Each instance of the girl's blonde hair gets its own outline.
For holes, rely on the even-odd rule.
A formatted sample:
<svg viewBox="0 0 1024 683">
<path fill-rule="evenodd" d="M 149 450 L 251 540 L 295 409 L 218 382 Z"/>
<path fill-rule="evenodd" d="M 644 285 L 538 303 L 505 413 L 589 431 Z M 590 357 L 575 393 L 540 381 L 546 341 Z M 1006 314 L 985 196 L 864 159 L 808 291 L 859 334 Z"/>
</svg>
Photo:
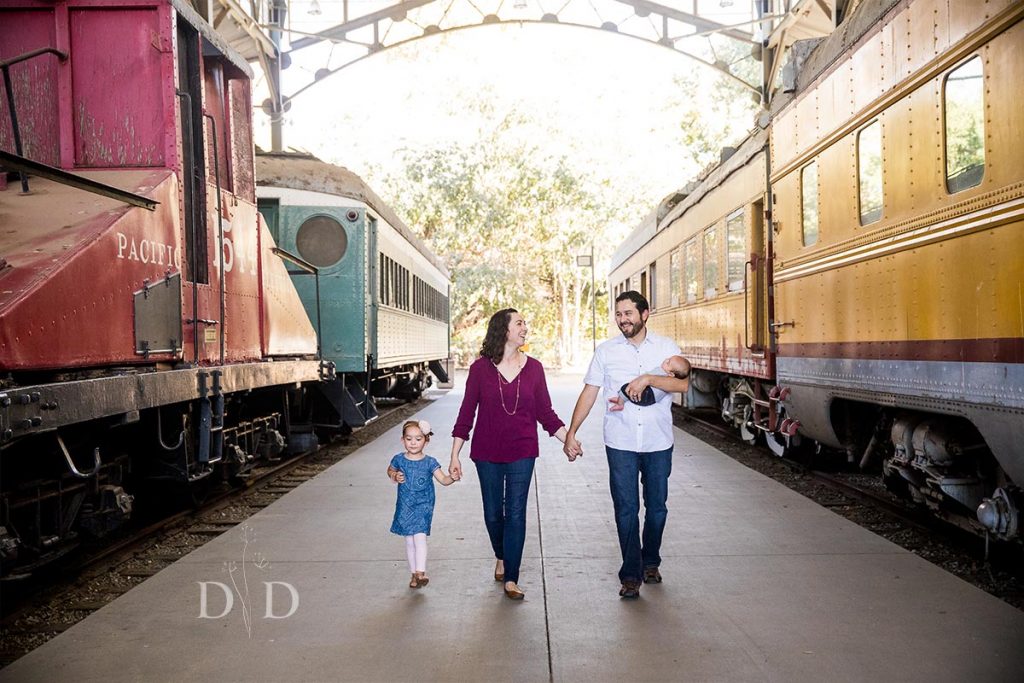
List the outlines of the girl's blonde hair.
<svg viewBox="0 0 1024 683">
<path fill-rule="evenodd" d="M 403 424 L 403 438 L 410 427 L 416 427 L 424 434 L 425 442 L 429 442 L 430 438 L 433 433 L 428 422 L 424 420 L 409 420 Z"/>
</svg>

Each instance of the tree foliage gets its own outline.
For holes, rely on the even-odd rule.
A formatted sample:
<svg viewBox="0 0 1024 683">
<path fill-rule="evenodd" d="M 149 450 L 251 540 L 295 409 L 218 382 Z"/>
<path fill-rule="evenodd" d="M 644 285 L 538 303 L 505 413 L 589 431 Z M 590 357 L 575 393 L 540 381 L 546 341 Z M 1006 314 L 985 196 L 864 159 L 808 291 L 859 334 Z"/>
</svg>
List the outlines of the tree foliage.
<svg viewBox="0 0 1024 683">
<path fill-rule="evenodd" d="M 487 319 L 494 311 L 511 305 L 521 311 L 531 327 L 531 351 L 557 367 L 577 361 L 577 350 L 590 327 L 591 270 L 576 266 L 576 255 L 589 252 L 591 243 L 607 259 L 611 246 L 629 228 L 623 208 L 609 206 L 608 186 L 570 167 L 567 157 L 548 155 L 524 133 L 533 127 L 515 111 L 472 144 L 402 152 L 402 171 L 385 179 L 385 189 L 396 209 L 415 225 L 432 250 L 446 258 L 453 280 L 452 307 L 453 349 L 464 363 L 476 355 Z M 607 304 L 602 298 L 597 309 L 605 312 Z"/>
<path fill-rule="evenodd" d="M 476 358 L 487 320 L 494 311 L 511 305 L 521 311 L 531 327 L 530 352 L 555 368 L 579 364 L 589 358 L 592 298 L 596 289 L 596 337 L 603 340 L 608 331 L 607 265 L 615 249 L 653 206 L 648 192 L 597 176 L 579 160 L 592 156 L 594 141 L 566 140 L 565 130 L 552 128 L 552 122 L 503 103 L 496 108 L 494 94 L 483 91 L 467 104 L 464 98 L 458 104 L 475 110 L 465 119 L 484 123 L 469 130 L 463 141 L 400 149 L 393 166 L 375 174 L 387 200 L 446 262 L 452 277 L 452 349 L 461 364 Z M 700 111 L 687 95 L 707 81 L 695 78 L 679 85 L 660 104 L 685 111 L 679 128 L 693 159 L 680 159 L 680 168 L 694 168 L 694 161 L 704 164 L 715 157 L 723 141 L 737 138 L 737 121 L 750 120 L 750 104 L 735 103 L 736 93 L 726 86 L 719 90 L 711 112 Z M 596 271 L 577 265 L 576 256 L 590 253 L 593 247 Z M 570 154 L 547 152 L 551 139 Z M 676 186 L 688 180 L 682 169 Z"/>
</svg>

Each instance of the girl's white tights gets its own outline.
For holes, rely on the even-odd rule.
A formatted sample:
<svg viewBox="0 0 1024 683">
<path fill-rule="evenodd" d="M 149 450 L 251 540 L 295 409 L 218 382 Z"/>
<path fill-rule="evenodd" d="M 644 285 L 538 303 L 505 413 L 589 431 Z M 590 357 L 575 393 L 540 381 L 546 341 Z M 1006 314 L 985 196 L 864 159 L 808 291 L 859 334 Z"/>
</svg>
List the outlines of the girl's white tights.
<svg viewBox="0 0 1024 683">
<path fill-rule="evenodd" d="M 427 559 L 427 537 L 425 533 L 419 533 L 409 536 L 405 536 L 407 556 L 409 567 L 411 573 L 420 572 L 425 572 Z"/>
</svg>

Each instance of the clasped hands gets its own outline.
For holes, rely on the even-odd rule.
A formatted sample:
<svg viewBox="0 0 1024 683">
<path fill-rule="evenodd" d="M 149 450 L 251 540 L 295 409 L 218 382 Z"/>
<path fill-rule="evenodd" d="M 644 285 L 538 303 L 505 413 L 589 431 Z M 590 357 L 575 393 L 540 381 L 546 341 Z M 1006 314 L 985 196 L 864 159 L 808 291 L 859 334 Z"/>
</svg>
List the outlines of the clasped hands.
<svg viewBox="0 0 1024 683">
<path fill-rule="evenodd" d="M 574 461 L 577 457 L 583 457 L 583 450 L 582 443 L 577 440 L 573 434 L 567 434 L 564 442 L 563 451 L 570 462 Z"/>
</svg>

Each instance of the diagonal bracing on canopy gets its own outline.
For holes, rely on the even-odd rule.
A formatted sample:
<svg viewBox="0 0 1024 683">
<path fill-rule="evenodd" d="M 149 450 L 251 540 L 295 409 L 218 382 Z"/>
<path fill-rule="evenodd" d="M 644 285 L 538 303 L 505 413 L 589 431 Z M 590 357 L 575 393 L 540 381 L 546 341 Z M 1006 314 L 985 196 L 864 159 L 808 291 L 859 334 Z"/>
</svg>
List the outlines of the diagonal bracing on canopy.
<svg viewBox="0 0 1024 683">
<path fill-rule="evenodd" d="M 284 64 L 288 65 L 290 53 L 317 47 L 323 52 L 324 66 L 316 70 L 312 81 L 291 92 L 290 99 L 332 74 L 373 54 L 434 35 L 481 26 L 500 24 L 538 24 L 563 25 L 601 30 L 657 44 L 700 61 L 750 90 L 755 97 L 761 98 L 762 68 L 754 62 L 760 57 L 761 43 L 760 27 L 769 17 L 752 16 L 753 10 L 747 2 L 739 12 L 727 15 L 720 12 L 713 19 L 698 12 L 698 8 L 708 5 L 710 0 L 667 0 L 671 5 L 642 0 L 402 0 L 386 2 L 359 2 L 359 9 L 365 9 L 369 3 L 377 8 L 354 17 L 349 13 L 356 0 L 318 0 L 315 8 L 325 16 L 317 18 L 322 26 L 325 19 L 337 19 L 328 28 L 305 32 L 297 28 L 302 5 L 293 1 L 289 49 L 284 55 Z M 714 1 L 715 6 L 733 4 Z"/>
</svg>

